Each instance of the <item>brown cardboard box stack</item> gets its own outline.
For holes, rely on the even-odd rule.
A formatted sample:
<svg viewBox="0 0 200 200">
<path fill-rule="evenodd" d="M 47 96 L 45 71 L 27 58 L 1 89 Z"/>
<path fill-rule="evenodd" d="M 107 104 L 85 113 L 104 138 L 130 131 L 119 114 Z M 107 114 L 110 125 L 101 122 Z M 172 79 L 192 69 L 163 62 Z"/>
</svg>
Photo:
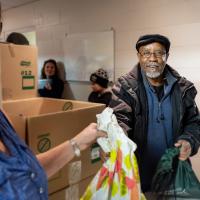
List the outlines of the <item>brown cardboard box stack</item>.
<svg viewBox="0 0 200 200">
<path fill-rule="evenodd" d="M 0 43 L 0 51 L 1 79 L 1 83 L 3 100 L 28 98 L 37 96 L 37 48 L 33 46 L 17 45 Z"/>
<path fill-rule="evenodd" d="M 1 74 L 3 93 L 3 99 L 2 106 L 18 134 L 25 140 L 35 154 L 45 151 L 73 137 L 91 122 L 96 122 L 96 114 L 101 112 L 105 106 L 101 104 L 97 104 L 85 102 L 59 99 L 42 98 L 36 97 L 37 91 L 37 51 L 36 47 L 5 44 L 0 44 L 1 68 Z M 70 186 L 80 184 L 96 173 L 102 164 L 99 160 L 99 149 L 96 145 L 84 151 L 79 159 L 74 159 L 55 175 L 49 179 L 48 185 L 49 189 L 49 194 L 54 193 Z"/>
<path fill-rule="evenodd" d="M 100 104 L 95 104 L 84 102 L 45 98 L 30 98 L 28 99 L 3 101 L 2 105 L 8 116 L 11 120 L 18 133 L 21 132 L 21 135 L 24 136 L 28 144 L 35 154 L 46 151 L 55 146 L 71 138 L 91 122 L 96 120 L 95 118 L 96 114 L 101 112 L 104 106 Z M 58 173 L 49 180 L 49 193 L 51 193 L 67 186 L 67 185 L 76 183 L 96 173 L 102 163 L 97 159 L 98 155 L 98 148 L 94 147 L 83 152 L 79 160 L 74 160 L 67 165 Z M 70 110 L 66 111 L 62 111 L 70 104 L 71 104 Z"/>
</svg>

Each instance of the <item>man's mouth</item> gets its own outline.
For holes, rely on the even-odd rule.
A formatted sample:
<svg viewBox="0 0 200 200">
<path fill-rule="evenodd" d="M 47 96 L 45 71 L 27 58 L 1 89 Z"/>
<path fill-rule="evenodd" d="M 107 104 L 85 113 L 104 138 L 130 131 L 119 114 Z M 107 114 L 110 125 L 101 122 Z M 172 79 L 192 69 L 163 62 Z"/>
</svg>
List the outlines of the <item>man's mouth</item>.
<svg viewBox="0 0 200 200">
<path fill-rule="evenodd" d="M 145 66 L 150 69 L 151 71 L 155 71 L 161 66 L 159 64 L 155 63 L 150 63 Z"/>
</svg>

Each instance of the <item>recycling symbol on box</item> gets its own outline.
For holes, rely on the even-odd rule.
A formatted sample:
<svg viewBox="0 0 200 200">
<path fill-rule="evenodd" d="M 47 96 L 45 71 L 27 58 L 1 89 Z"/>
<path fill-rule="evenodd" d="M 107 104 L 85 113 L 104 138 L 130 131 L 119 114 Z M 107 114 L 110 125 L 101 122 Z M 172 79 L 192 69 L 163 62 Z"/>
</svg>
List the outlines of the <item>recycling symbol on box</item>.
<svg viewBox="0 0 200 200">
<path fill-rule="evenodd" d="M 43 138 L 41 138 L 38 143 L 37 148 L 38 152 L 41 153 L 48 151 L 51 147 L 51 142 L 49 138 L 45 137 Z"/>
</svg>

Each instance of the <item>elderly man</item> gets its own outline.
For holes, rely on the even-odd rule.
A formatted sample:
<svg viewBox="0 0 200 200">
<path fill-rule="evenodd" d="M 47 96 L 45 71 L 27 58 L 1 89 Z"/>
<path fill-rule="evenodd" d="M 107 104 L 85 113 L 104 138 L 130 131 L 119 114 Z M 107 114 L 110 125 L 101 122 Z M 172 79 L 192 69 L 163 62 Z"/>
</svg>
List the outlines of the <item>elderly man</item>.
<svg viewBox="0 0 200 200">
<path fill-rule="evenodd" d="M 176 71 L 166 63 L 169 55 L 170 43 L 169 39 L 164 36 L 156 34 L 141 36 L 136 44 L 137 54 L 139 62 L 129 73 L 119 78 L 113 88 L 113 98 L 109 106 L 113 108 L 119 122 L 122 127 L 127 133 L 129 137 L 137 144 L 137 157 L 139 165 L 142 186 L 143 192 L 149 192 L 153 175 L 154 175 L 157 164 L 159 160 L 167 148 L 174 146 L 181 146 L 181 149 L 179 159 L 184 160 L 197 153 L 199 147 L 200 135 L 200 121 L 198 109 L 194 100 L 197 92 L 193 84 L 186 79 L 180 76 L 177 71 Z"/>
</svg>

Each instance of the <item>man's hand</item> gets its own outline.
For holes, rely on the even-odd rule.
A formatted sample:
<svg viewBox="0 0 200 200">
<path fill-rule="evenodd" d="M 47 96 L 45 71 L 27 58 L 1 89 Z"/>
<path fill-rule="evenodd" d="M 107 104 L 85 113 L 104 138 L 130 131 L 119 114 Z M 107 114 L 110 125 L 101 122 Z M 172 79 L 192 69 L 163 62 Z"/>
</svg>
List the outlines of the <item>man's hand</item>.
<svg viewBox="0 0 200 200">
<path fill-rule="evenodd" d="M 189 142 L 185 140 L 179 140 L 177 141 L 179 142 L 175 143 L 175 147 L 180 147 L 180 150 L 179 159 L 184 161 L 184 160 L 188 159 L 191 153 L 191 146 Z"/>
</svg>

